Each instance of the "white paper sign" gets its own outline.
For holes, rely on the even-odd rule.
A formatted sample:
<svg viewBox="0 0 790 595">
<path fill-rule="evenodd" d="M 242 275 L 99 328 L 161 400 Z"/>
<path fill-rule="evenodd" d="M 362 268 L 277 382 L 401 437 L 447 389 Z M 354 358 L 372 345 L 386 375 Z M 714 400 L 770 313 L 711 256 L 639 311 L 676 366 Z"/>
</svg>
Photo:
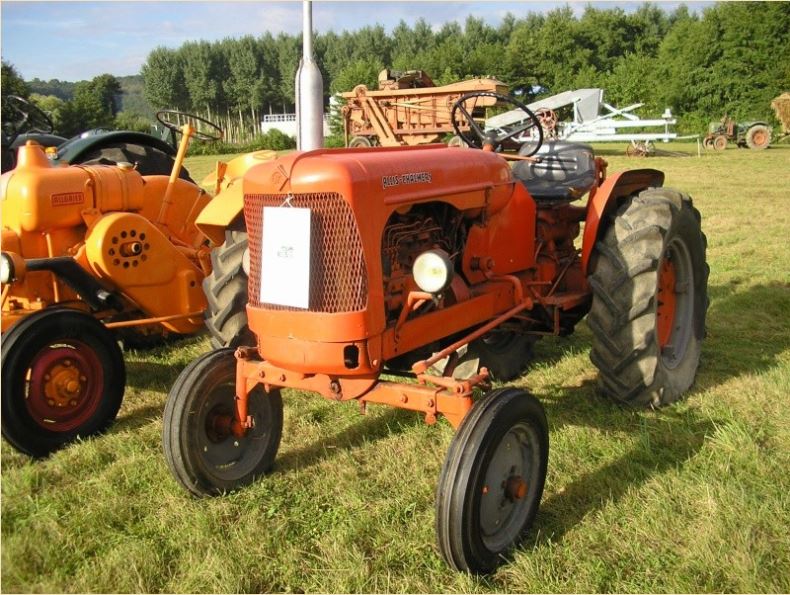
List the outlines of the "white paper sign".
<svg viewBox="0 0 790 595">
<path fill-rule="evenodd" d="M 308 309 L 309 305 L 311 227 L 310 222 L 311 209 L 283 207 L 264 207 L 263 212 L 262 251 L 262 263 L 260 295 L 260 302 Z"/>
</svg>

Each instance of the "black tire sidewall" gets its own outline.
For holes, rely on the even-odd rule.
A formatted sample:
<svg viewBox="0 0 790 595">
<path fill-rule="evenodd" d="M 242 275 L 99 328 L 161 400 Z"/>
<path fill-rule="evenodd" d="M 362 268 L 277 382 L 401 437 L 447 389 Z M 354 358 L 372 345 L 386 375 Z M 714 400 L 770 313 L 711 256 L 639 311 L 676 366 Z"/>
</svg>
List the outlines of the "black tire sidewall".
<svg viewBox="0 0 790 595">
<path fill-rule="evenodd" d="M 658 382 L 660 386 L 668 386 L 675 392 L 682 392 L 690 386 L 696 374 L 701 352 L 701 344 L 705 334 L 705 321 L 707 306 L 706 293 L 706 281 L 704 273 L 705 261 L 705 251 L 699 225 L 695 219 L 690 206 L 684 201 L 683 205 L 674 215 L 671 226 L 664 237 L 662 254 L 666 254 L 667 249 L 673 241 L 681 240 L 688 252 L 693 280 L 692 317 L 691 321 L 693 326 L 684 353 L 676 367 L 670 368 L 665 364 L 658 341 L 658 332 L 654 333 L 655 348 L 658 354 L 656 377 L 654 383 Z M 661 270 L 662 261 L 657 268 Z"/>
<path fill-rule="evenodd" d="M 85 437 L 102 432 L 116 417 L 122 401 L 125 387 L 125 367 L 122 353 L 112 333 L 92 316 L 82 312 L 65 309 L 51 309 L 30 316 L 18 322 L 3 336 L 2 353 L 2 435 L 16 448 L 34 457 L 46 456 L 79 436 Z M 74 338 L 89 346 L 101 363 L 104 379 L 102 397 L 94 414 L 78 428 L 67 432 L 55 432 L 48 430 L 33 420 L 24 402 L 24 379 L 19 373 L 27 371 L 32 360 L 45 347 L 56 342 L 58 338 Z"/>
<path fill-rule="evenodd" d="M 232 491 L 250 483 L 271 469 L 281 438 L 283 422 L 283 406 L 279 390 L 264 395 L 260 386 L 250 392 L 250 399 L 260 399 L 264 409 L 265 419 L 256 419 L 256 424 L 265 423 L 269 424 L 265 451 L 253 470 L 241 479 L 229 480 L 216 476 L 199 454 L 198 438 L 205 429 L 198 426 L 203 404 L 213 388 L 229 382 L 235 382 L 235 357 L 233 348 L 223 348 L 206 354 L 194 361 L 179 375 L 168 396 L 163 423 L 163 442 L 165 457 L 172 474 L 179 483 L 196 496 L 215 495 Z"/>
<path fill-rule="evenodd" d="M 449 449 L 441 472 L 437 495 L 437 531 L 445 559 L 458 570 L 483 573 L 493 570 L 501 561 L 501 556 L 518 543 L 531 525 L 537 513 L 545 482 L 549 447 L 548 428 L 544 409 L 538 400 L 524 391 L 511 388 L 503 388 L 491 392 L 478 402 L 462 423 Z M 496 448 L 508 431 L 517 423 L 527 419 L 539 442 L 536 446 L 539 452 L 538 484 L 529 489 L 534 498 L 518 538 L 502 551 L 490 551 L 480 536 L 480 513 L 481 485 Z"/>
</svg>

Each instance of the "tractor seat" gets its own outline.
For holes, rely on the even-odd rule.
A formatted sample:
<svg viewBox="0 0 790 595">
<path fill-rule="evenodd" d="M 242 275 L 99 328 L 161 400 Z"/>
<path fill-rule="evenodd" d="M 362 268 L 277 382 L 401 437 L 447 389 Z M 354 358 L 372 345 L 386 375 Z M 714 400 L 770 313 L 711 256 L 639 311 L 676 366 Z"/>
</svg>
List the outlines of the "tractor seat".
<svg viewBox="0 0 790 595">
<path fill-rule="evenodd" d="M 539 202 L 573 200 L 579 198 L 591 189 L 595 181 L 595 160 L 592 146 L 561 141 L 546 141 L 533 157 L 540 158 L 540 162 L 518 161 L 512 168 L 514 176 L 522 182 L 535 200 Z M 530 153 L 529 141 L 520 149 L 519 154 Z"/>
</svg>

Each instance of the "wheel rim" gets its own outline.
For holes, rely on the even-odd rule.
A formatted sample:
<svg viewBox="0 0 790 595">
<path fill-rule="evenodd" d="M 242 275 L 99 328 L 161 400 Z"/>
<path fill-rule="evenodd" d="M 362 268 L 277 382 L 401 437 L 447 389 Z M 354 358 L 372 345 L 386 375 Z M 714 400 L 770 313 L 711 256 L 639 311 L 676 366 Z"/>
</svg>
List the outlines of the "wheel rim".
<svg viewBox="0 0 790 595">
<path fill-rule="evenodd" d="M 205 468 L 215 477 L 224 481 L 236 481 L 246 477 L 254 471 L 267 449 L 267 420 L 263 415 L 262 398 L 255 392 L 250 394 L 248 410 L 256 421 L 256 426 L 243 436 L 235 436 L 231 430 L 235 414 L 235 384 L 232 380 L 215 386 L 209 391 L 201 405 L 197 419 L 197 451 Z"/>
<path fill-rule="evenodd" d="M 537 443 L 539 439 L 531 426 L 523 422 L 515 425 L 505 434 L 497 446 L 488 465 L 481 491 L 479 511 L 481 538 L 486 548 L 494 552 L 504 551 L 518 538 L 523 530 L 535 497 L 535 489 L 538 483 L 537 475 L 539 467 Z"/>
<path fill-rule="evenodd" d="M 96 411 L 102 398 L 104 386 L 104 373 L 98 356 L 94 350 L 83 342 L 71 339 L 49 345 L 37 353 L 26 370 L 25 404 L 32 419 L 43 428 L 55 432 L 67 432 L 79 427 L 91 418 Z"/>
<path fill-rule="evenodd" d="M 752 139 L 752 143 L 756 146 L 760 147 L 767 143 L 767 133 L 763 130 L 759 129 L 753 132 Z"/>
<path fill-rule="evenodd" d="M 679 364 L 685 354 L 692 331 L 694 283 L 690 254 L 684 242 L 677 237 L 668 246 L 659 269 L 656 299 L 656 333 L 662 361 L 667 368 L 674 368 Z"/>
</svg>

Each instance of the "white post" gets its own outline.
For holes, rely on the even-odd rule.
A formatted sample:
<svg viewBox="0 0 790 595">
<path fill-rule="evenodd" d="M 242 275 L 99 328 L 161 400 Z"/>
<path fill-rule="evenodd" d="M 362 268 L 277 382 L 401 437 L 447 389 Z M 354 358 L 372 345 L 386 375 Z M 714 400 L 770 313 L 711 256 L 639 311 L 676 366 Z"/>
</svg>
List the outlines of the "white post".
<svg viewBox="0 0 790 595">
<path fill-rule="evenodd" d="M 303 3 L 303 55 L 296 76 L 295 86 L 296 90 L 297 146 L 298 150 L 307 151 L 323 147 L 323 82 L 320 70 L 314 60 L 312 42 L 312 1 L 306 0 Z"/>
</svg>

